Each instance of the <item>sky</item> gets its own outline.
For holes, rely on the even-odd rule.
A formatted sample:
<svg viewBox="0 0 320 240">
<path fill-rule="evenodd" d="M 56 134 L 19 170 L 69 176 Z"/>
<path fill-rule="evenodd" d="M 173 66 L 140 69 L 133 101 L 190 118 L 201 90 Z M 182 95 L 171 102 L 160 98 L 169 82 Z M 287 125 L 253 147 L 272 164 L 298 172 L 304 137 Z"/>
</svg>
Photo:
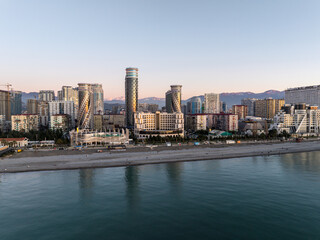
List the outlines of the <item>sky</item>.
<svg viewBox="0 0 320 240">
<path fill-rule="evenodd" d="M 150 97 L 164 97 L 171 84 L 181 84 L 184 99 L 205 93 L 238 92 L 242 91 L 261 92 L 271 89 L 282 90 L 292 87 L 320 84 L 320 0 L 314 0 L 240 0 L 100 0 L 0 0 L 0 84 L 11 83 L 14 89 L 27 92 L 51 89 L 57 91 L 64 85 L 77 86 L 79 82 L 103 83 L 105 100 L 124 96 L 125 67 L 139 67 L 139 98 Z"/>
</svg>

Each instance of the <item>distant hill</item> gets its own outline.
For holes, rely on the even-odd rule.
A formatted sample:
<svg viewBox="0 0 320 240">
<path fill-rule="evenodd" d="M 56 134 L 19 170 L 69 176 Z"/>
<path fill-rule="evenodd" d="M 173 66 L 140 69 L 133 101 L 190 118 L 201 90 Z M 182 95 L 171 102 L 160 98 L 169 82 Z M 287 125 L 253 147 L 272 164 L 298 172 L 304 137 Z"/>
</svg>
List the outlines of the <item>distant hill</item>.
<svg viewBox="0 0 320 240">
<path fill-rule="evenodd" d="M 284 98 L 284 91 L 270 90 L 261 93 L 245 92 L 222 93 L 220 95 L 220 100 L 226 102 L 229 109 L 232 105 L 238 104 L 241 104 L 241 99 L 246 98 L 253 98 L 262 99 L 269 98 L 280 99 Z M 149 98 L 145 98 L 139 99 L 139 103 L 145 103 L 158 104 L 160 108 L 161 107 L 165 105 L 165 98 L 147 97 Z M 124 104 L 124 99 L 125 98 L 121 97 L 120 98 L 109 100 L 110 101 L 105 101 L 105 103 L 111 103 L 109 104 L 115 103 Z M 182 104 L 186 104 L 190 99 L 191 98 L 184 100 L 183 99 Z M 197 97 L 200 97 L 203 102 L 205 96 L 201 95 Z"/>
<path fill-rule="evenodd" d="M 220 93 L 220 100 L 226 102 L 229 109 L 232 105 L 233 105 L 241 103 L 241 99 L 246 98 L 253 98 L 262 99 L 269 98 L 280 99 L 284 98 L 284 91 L 270 90 L 261 93 L 245 92 L 222 93 Z M 149 98 L 145 98 L 139 99 L 139 103 L 143 103 L 158 104 L 160 108 L 164 106 L 165 104 L 165 98 L 151 97 L 147 97 Z M 28 98 L 29 99 L 34 99 L 35 95 L 38 99 L 38 93 L 36 92 L 32 92 L 28 93 L 22 92 L 22 102 L 26 103 Z M 123 97 L 117 97 L 119 98 L 110 99 L 106 101 L 103 101 L 107 104 L 124 104 L 125 102 L 125 98 Z M 182 100 L 182 104 L 186 104 L 190 99 Z M 201 95 L 199 96 L 203 102 L 204 97 L 205 96 Z"/>
</svg>

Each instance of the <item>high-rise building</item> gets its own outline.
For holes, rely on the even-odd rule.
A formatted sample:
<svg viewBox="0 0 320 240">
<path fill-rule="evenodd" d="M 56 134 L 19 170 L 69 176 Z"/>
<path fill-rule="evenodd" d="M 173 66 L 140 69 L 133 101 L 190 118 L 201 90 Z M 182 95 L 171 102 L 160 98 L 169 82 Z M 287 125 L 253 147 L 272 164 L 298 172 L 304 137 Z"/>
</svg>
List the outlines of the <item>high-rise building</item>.
<svg viewBox="0 0 320 240">
<path fill-rule="evenodd" d="M 11 91 L 11 114 L 14 115 L 21 114 L 22 110 L 22 92 L 20 91 Z"/>
<path fill-rule="evenodd" d="M 204 113 L 220 113 L 220 96 L 219 94 L 211 93 L 207 93 L 205 94 L 204 95 Z"/>
<path fill-rule="evenodd" d="M 233 105 L 232 108 L 232 113 L 238 115 L 238 119 L 241 120 L 239 119 L 244 119 L 248 114 L 248 107 L 245 105 Z"/>
<path fill-rule="evenodd" d="M 93 98 L 94 104 L 93 108 L 94 114 L 98 114 L 103 115 L 104 111 L 104 93 L 102 88 L 102 84 L 92 84 Z"/>
<path fill-rule="evenodd" d="M 51 124 L 51 116 L 56 115 L 67 115 L 70 117 L 70 121 L 71 125 L 70 126 L 71 128 L 75 126 L 75 120 L 74 105 L 73 101 L 53 101 L 49 102 L 49 121 Z M 50 127 L 51 129 L 51 126 Z"/>
<path fill-rule="evenodd" d="M 306 103 L 315 106 L 319 106 L 320 108 L 320 85 L 315 85 L 317 86 L 310 86 L 294 88 L 290 88 L 286 90 L 285 91 L 285 103 L 288 104 Z"/>
<path fill-rule="evenodd" d="M 39 112 L 38 113 L 39 109 L 38 107 L 39 101 L 36 99 L 28 99 L 27 102 L 27 113 L 30 114 L 38 114 Z"/>
<path fill-rule="evenodd" d="M 65 101 L 73 101 L 76 107 L 79 103 L 78 94 L 78 89 L 71 86 L 62 86 L 62 90 L 58 92 L 58 100 Z"/>
<path fill-rule="evenodd" d="M 285 100 L 283 99 L 273 99 L 269 98 L 267 99 L 260 99 L 255 101 L 255 116 L 264 118 L 271 119 L 279 112 L 282 106 L 284 106 L 285 102 Z"/>
<path fill-rule="evenodd" d="M 45 101 L 47 102 L 55 100 L 55 95 L 53 90 L 41 90 L 39 93 L 39 100 L 41 101 Z"/>
<path fill-rule="evenodd" d="M 241 100 L 241 105 L 246 105 L 248 109 L 248 116 L 255 116 L 254 107 L 255 101 L 259 99 L 251 98 L 246 98 Z"/>
<path fill-rule="evenodd" d="M 79 90 L 79 102 L 78 117 L 77 122 L 78 120 L 78 127 L 81 129 L 93 129 L 94 113 L 93 114 L 94 106 L 94 101 L 93 96 L 92 85 L 91 84 L 83 83 L 79 83 L 78 92 Z"/>
<path fill-rule="evenodd" d="M 61 129 L 65 131 L 70 129 L 71 123 L 70 115 L 64 114 L 57 114 L 50 116 L 50 129 L 54 130 Z"/>
<path fill-rule="evenodd" d="M 181 91 L 182 85 L 171 85 L 171 90 L 167 91 L 166 94 L 166 111 L 169 113 L 178 112 L 176 113 L 181 113 Z"/>
<path fill-rule="evenodd" d="M 125 90 L 126 118 L 126 125 L 129 129 L 134 127 L 134 113 L 137 112 L 138 104 L 138 68 L 126 68 L 125 86 Z"/>
<path fill-rule="evenodd" d="M 200 97 L 192 97 L 188 103 L 187 104 L 187 114 L 195 114 L 202 113 L 202 102 Z"/>
<path fill-rule="evenodd" d="M 39 102 L 38 106 L 39 110 L 38 109 L 39 117 L 40 126 L 45 127 L 47 127 L 49 124 L 49 106 L 48 102 L 44 101 L 40 101 L 42 102 Z"/>
<path fill-rule="evenodd" d="M 7 121 L 11 121 L 11 103 L 10 92 L 6 91 L 0 90 L 0 115 L 5 115 L 6 122 Z"/>
</svg>

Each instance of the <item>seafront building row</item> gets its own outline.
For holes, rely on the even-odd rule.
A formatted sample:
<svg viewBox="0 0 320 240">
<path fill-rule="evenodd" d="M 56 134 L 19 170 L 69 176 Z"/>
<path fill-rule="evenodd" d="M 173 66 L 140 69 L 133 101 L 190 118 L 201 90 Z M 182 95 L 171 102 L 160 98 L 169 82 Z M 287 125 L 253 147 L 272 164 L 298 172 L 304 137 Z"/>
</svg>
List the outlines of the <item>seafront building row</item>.
<svg viewBox="0 0 320 240">
<path fill-rule="evenodd" d="M 275 129 L 279 132 L 300 133 L 318 133 L 318 115 L 316 107 L 320 105 L 320 86 L 313 86 L 289 89 L 285 90 L 285 99 L 256 99 L 250 98 L 242 99 L 241 104 L 232 106 L 228 111 L 225 104 L 221 101 L 219 93 L 206 93 L 202 96 L 192 97 L 186 104 L 182 104 L 182 85 L 171 85 L 169 90 L 165 93 L 165 105 L 160 112 L 157 104 L 138 103 L 138 68 L 126 68 L 125 85 L 125 104 L 123 109 L 115 109 L 113 114 L 106 114 L 105 110 L 102 84 L 79 83 L 77 87 L 63 86 L 56 97 L 53 90 L 40 90 L 37 99 L 28 99 L 26 103 L 27 112 L 22 112 L 21 91 L 0 91 L 0 127 L 2 131 L 10 130 L 27 132 L 33 130 L 37 131 L 48 128 L 53 130 L 60 129 L 66 132 L 74 130 L 86 130 L 103 132 L 112 131 L 116 129 L 129 129 L 136 138 L 142 139 L 154 136 L 164 136 L 184 137 L 187 133 L 202 130 L 217 130 L 229 132 L 239 132 L 247 134 L 268 134 L 268 130 Z M 297 104 L 306 104 L 306 109 L 296 109 Z M 287 113 L 288 106 L 284 103 L 290 104 L 295 109 Z"/>
</svg>

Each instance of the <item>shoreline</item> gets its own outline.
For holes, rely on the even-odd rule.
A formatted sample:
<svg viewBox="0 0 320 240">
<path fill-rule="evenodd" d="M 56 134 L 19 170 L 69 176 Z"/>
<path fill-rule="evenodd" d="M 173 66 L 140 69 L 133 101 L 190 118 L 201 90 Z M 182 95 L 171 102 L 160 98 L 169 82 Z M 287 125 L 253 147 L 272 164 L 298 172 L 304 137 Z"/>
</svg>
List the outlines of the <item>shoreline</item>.
<svg viewBox="0 0 320 240">
<path fill-rule="evenodd" d="M 68 150 L 63 152 L 55 151 L 43 152 L 25 152 L 20 155 L 14 155 L 8 158 L 4 158 L 0 160 L 0 173 L 12 173 L 38 171 L 73 170 L 76 169 L 118 167 L 166 163 L 195 161 L 212 160 L 249 157 L 274 155 L 305 152 L 320 151 L 320 140 L 314 141 L 306 141 L 298 143 L 294 142 L 267 143 L 224 145 L 219 146 L 215 145 L 190 146 L 185 148 L 181 147 L 156 147 L 152 149 L 144 148 L 134 148 L 127 151 L 105 151 L 97 154 L 96 149 L 82 152 L 77 152 Z"/>
</svg>

